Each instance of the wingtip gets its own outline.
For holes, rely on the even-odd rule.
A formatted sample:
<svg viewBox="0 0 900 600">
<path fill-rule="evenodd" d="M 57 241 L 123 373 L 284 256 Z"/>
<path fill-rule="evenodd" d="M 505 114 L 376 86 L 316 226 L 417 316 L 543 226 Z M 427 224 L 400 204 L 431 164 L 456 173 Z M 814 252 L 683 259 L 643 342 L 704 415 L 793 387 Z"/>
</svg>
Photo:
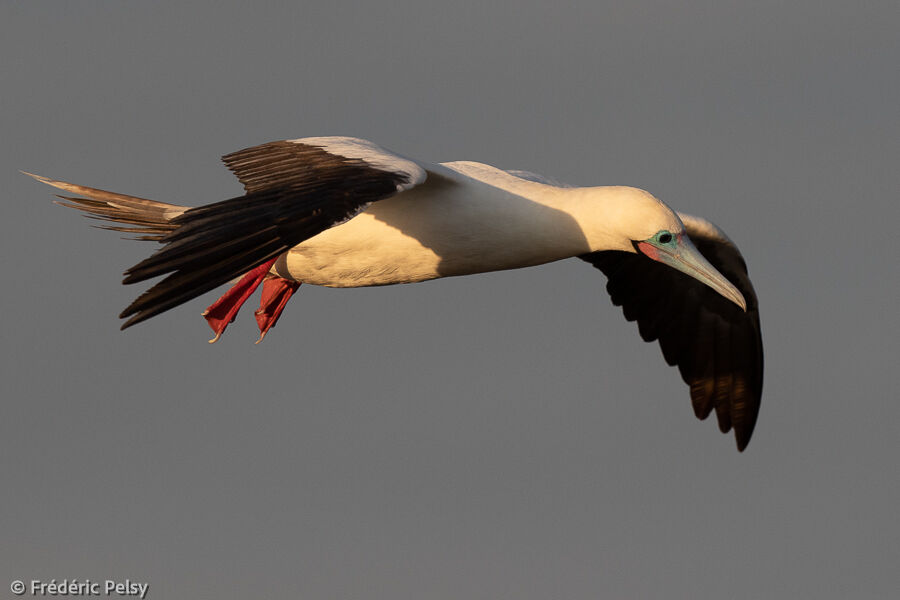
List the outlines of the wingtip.
<svg viewBox="0 0 900 600">
<path fill-rule="evenodd" d="M 123 313 L 119 315 L 119 319 L 125 319 L 131 315 L 135 315 L 127 319 L 120 327 L 120 331 L 123 331 L 132 326 L 142 321 L 141 314 L 134 314 L 133 312 L 128 314 Z"/>
<path fill-rule="evenodd" d="M 120 328 L 120 330 L 124 330 L 130 327 L 146 320 L 156 313 L 144 311 L 139 308 L 134 307 L 135 303 L 140 299 L 140 297 L 119 314 L 119 319 L 127 319 Z"/>
</svg>

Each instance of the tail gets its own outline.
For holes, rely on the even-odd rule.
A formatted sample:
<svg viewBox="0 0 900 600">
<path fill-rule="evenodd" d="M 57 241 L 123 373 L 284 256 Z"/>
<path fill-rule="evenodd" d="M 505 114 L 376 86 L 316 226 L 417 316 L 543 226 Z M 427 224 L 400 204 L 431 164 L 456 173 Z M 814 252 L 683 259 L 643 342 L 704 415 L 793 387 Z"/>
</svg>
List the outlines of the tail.
<svg viewBox="0 0 900 600">
<path fill-rule="evenodd" d="M 83 197 L 57 195 L 63 201 L 54 201 L 59 205 L 84 211 L 87 217 L 120 225 L 98 225 L 99 228 L 132 234 L 136 240 L 161 241 L 164 236 L 174 230 L 178 226 L 170 221 L 187 211 L 190 207 L 175 205 L 58 181 L 22 171 L 40 182 Z"/>
</svg>

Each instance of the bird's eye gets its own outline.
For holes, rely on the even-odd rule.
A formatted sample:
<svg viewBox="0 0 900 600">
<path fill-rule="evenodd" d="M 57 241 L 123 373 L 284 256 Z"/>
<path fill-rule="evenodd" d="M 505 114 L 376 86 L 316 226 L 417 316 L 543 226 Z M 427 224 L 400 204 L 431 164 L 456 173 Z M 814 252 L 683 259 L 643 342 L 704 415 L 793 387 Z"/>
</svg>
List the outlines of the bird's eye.
<svg viewBox="0 0 900 600">
<path fill-rule="evenodd" d="M 657 235 L 657 239 L 659 243 L 664 244 L 668 244 L 672 241 L 673 237 L 671 233 L 667 231 L 662 231 Z"/>
</svg>

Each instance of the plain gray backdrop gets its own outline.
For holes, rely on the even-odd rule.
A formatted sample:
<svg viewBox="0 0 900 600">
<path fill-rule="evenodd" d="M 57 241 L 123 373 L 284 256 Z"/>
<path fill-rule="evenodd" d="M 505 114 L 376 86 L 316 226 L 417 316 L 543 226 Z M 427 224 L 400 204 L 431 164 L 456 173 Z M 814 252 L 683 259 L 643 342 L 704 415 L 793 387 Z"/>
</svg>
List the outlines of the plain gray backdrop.
<svg viewBox="0 0 900 600">
<path fill-rule="evenodd" d="M 520 599 L 575 598 L 896 598 L 900 587 L 900 396 L 897 389 L 900 220 L 900 13 L 895 2 L 433 2 L 410 0 L 386 3 L 114 2 L 4 2 L 0 8 L 3 319 L 0 460 L 0 598 L 14 579 L 126 579 L 150 583 L 151 598 Z M 760 299 L 767 366 L 763 404 L 755 436 L 744 454 L 711 423 L 694 419 L 686 385 L 609 301 L 602 274 L 578 259 L 517 271 L 374 289 L 342 290 L 302 286 L 278 325 L 258 347 L 250 305 L 216 346 L 200 313 L 222 289 L 121 334 L 116 314 L 146 286 L 120 286 L 120 273 L 156 248 L 88 227 L 91 222 L 50 202 L 53 190 L 17 173 L 21 169 L 101 188 L 194 206 L 233 197 L 242 189 L 217 157 L 265 141 L 316 135 L 353 135 L 425 161 L 470 160 L 535 171 L 578 185 L 628 184 L 649 190 L 676 209 L 713 219 L 741 246 Z"/>
</svg>

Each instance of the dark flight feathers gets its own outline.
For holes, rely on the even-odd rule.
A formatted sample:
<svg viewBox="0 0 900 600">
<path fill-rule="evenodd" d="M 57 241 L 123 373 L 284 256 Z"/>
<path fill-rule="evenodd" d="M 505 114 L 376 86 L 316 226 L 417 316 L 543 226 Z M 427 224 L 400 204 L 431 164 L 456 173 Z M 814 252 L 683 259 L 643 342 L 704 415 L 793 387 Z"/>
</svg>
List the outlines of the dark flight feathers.
<svg viewBox="0 0 900 600">
<path fill-rule="evenodd" d="M 246 189 L 246 195 L 193 209 L 56 181 L 34 175 L 37 180 L 86 198 L 63 196 L 60 204 L 87 212 L 91 218 L 116 223 L 99 227 L 135 234 L 139 239 L 159 241 L 164 247 L 126 272 L 126 285 L 165 275 L 122 312 L 123 329 L 181 304 L 235 278 L 329 228 L 355 216 L 372 203 L 425 180 L 414 165 L 376 168 L 361 159 L 344 157 L 313 144 L 283 141 L 248 148 L 222 157 L 227 167 L 235 173 Z M 603 251 L 581 255 L 608 276 L 607 288 L 615 305 L 622 306 L 627 319 L 638 323 L 640 334 L 645 341 L 659 340 L 667 364 L 676 365 L 689 387 L 696 416 L 705 420 L 714 410 L 722 433 L 734 429 L 738 450 L 745 450 L 757 420 L 762 389 L 763 359 L 757 299 L 739 251 L 718 229 L 703 220 L 681 215 L 689 237 L 709 262 L 741 291 L 747 303 L 746 312 L 705 285 L 687 275 L 638 253 Z M 354 139 L 342 147 L 377 155 L 378 149 Z M 530 173 L 511 172 L 520 177 L 553 185 L 552 181 Z"/>
<path fill-rule="evenodd" d="M 701 254 L 742 293 L 747 303 L 747 313 L 702 283 L 678 271 L 639 254 L 616 251 L 601 251 L 580 256 L 601 270 L 608 278 L 607 289 L 614 304 L 622 306 L 626 320 L 637 321 L 641 337 L 646 341 L 659 340 L 666 363 L 678 367 L 683 380 L 689 385 L 693 407 L 697 418 L 705 419 L 715 410 L 720 430 L 724 433 L 734 429 L 738 450 L 743 451 L 750 439 L 758 416 L 762 389 L 763 357 L 757 298 L 747 274 L 746 266 L 737 248 L 725 238 L 713 234 L 706 228 L 693 227 L 686 219 L 686 231 Z"/>
<path fill-rule="evenodd" d="M 183 303 L 221 285 L 331 227 L 352 217 L 373 202 L 393 195 L 410 178 L 404 173 L 375 169 L 360 159 L 350 159 L 330 153 L 316 146 L 284 141 L 249 148 L 223 157 L 226 166 L 235 173 L 248 192 L 243 196 L 188 210 L 171 221 L 175 228 L 159 239 L 164 247 L 127 271 L 123 283 L 129 284 L 168 274 L 125 309 L 119 317 L 126 318 L 123 329 Z"/>
</svg>

